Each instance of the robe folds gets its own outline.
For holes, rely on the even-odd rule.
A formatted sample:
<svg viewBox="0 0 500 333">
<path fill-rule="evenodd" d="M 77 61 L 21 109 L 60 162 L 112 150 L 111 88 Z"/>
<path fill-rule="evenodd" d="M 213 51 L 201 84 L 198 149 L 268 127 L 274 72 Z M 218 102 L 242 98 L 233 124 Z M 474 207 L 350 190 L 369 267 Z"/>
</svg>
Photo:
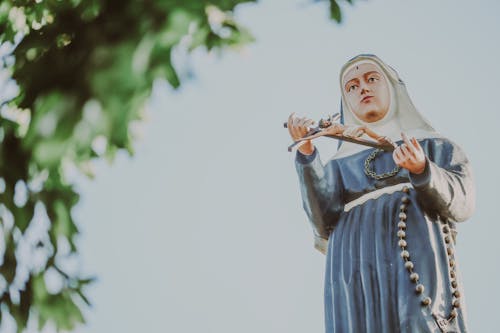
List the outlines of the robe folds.
<svg viewBox="0 0 500 333">
<path fill-rule="evenodd" d="M 458 315 L 447 328 L 451 332 L 467 332 L 465 321 L 465 305 L 460 275 L 455 264 L 456 278 L 451 278 L 450 262 L 455 258 L 447 253 L 447 247 L 454 251 L 456 223 L 469 219 L 474 207 L 474 189 L 470 167 L 467 158 L 458 146 L 445 138 L 424 138 L 418 140 L 427 157 L 425 171 L 417 176 L 402 168 L 394 176 L 380 180 L 369 177 L 364 172 L 366 159 L 373 149 L 367 149 L 345 157 L 334 159 L 323 165 L 316 148 L 312 155 L 303 155 L 298 151 L 295 164 L 299 177 L 304 208 L 312 225 L 318 250 L 325 244 L 326 262 L 324 297 L 325 303 L 325 328 L 327 333 L 406 333 L 441 332 L 433 315 L 448 318 L 452 308 L 453 292 L 459 291 L 460 308 L 456 308 Z M 401 254 L 402 249 L 398 243 L 398 227 L 403 196 L 407 197 L 405 241 L 414 270 L 419 276 L 418 282 L 425 286 L 424 295 L 418 295 L 415 291 L 416 283 L 412 281 Z M 391 153 L 381 151 L 371 163 L 371 168 L 379 174 L 393 170 L 395 166 Z M 432 300 L 431 306 L 422 306 L 422 296 L 427 296 Z M 410 191 L 406 194 L 400 189 L 406 184 Z M 449 234 L 453 240 L 447 244 L 444 239 Z M 458 284 L 454 289 L 451 285 L 453 280 Z M 445 225 L 451 230 L 445 232 Z"/>
</svg>

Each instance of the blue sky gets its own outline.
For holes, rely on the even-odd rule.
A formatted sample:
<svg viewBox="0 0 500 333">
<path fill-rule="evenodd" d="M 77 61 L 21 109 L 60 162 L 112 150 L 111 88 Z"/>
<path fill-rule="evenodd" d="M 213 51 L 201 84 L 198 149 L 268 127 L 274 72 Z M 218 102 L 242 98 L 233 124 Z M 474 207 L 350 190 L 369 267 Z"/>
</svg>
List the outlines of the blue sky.
<svg viewBox="0 0 500 333">
<path fill-rule="evenodd" d="M 185 81 L 180 91 L 174 92 L 164 83 L 158 82 L 146 111 L 147 120 L 138 127 L 143 136 L 137 143 L 134 158 L 121 153 L 111 166 L 104 162 L 96 163 L 96 180 L 79 180 L 82 199 L 75 212 L 82 234 L 79 240 L 83 272 L 98 275 L 99 281 L 88 290 L 95 307 L 86 312 L 88 325 L 77 329 L 79 333 L 139 332 L 274 333 L 323 332 L 323 290 L 324 256 L 313 249 L 312 232 L 302 209 L 292 155 L 285 150 L 290 140 L 282 124 L 292 111 L 316 119 L 338 111 L 339 102 L 338 73 L 343 63 L 358 53 L 374 53 L 397 70 L 405 82 L 414 103 L 438 131 L 464 148 L 474 168 L 477 191 L 476 214 L 468 221 L 459 225 L 458 256 L 466 293 L 470 332 L 494 332 L 494 319 L 500 294 L 495 282 L 500 273 L 497 263 L 499 225 L 497 212 L 498 168 L 500 161 L 495 140 L 499 122 L 498 84 L 500 76 L 499 2 L 372 0 L 344 6 L 345 20 L 340 26 L 329 20 L 326 4 L 307 1 L 271 0 L 239 7 L 235 15 L 255 34 L 258 41 L 240 52 L 228 53 L 221 57 L 201 51 L 193 53 L 189 61 L 195 74 L 194 79 Z M 337 142 L 325 140 L 316 142 L 325 160 L 335 151 Z"/>
</svg>

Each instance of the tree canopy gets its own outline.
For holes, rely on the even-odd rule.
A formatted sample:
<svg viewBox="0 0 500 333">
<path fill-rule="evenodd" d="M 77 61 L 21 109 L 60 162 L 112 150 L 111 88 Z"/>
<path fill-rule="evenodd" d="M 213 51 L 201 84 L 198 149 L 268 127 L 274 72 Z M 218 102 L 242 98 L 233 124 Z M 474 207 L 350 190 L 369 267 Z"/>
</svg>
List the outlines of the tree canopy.
<svg viewBox="0 0 500 333">
<path fill-rule="evenodd" d="M 77 323 L 83 323 L 82 307 L 89 304 L 83 289 L 94 279 L 83 277 L 66 263 L 78 254 L 75 240 L 78 230 L 71 212 L 79 199 L 71 174 L 76 170 L 92 177 L 90 161 L 100 158 L 112 159 L 120 148 L 133 153 L 133 123 L 141 120 L 141 112 L 156 79 L 166 79 L 174 89 L 180 86 L 181 78 L 173 65 L 172 54 L 177 49 L 187 54 L 198 47 L 217 52 L 240 47 L 253 41 L 252 34 L 235 20 L 234 11 L 238 5 L 256 0 L 217 0 L 207 1 L 145 0 L 141 1 L 121 0 L 5 0 L 0 3 L 1 76 L 5 78 L 0 96 L 0 232 L 4 244 L 0 248 L 0 315 L 8 313 L 16 320 L 18 332 L 24 330 L 28 320 L 35 320 L 42 329 L 49 320 L 59 329 L 72 330 Z M 339 23 L 342 18 L 340 8 L 336 0 L 330 0 L 330 17 Z"/>
</svg>

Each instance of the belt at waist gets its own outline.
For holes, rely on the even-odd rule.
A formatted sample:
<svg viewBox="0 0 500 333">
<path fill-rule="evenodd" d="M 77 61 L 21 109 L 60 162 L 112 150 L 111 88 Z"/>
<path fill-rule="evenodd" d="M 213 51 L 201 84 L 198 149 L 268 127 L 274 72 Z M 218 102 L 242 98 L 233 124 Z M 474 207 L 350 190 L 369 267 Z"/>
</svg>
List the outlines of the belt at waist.
<svg viewBox="0 0 500 333">
<path fill-rule="evenodd" d="M 412 188 L 412 184 L 408 182 L 409 183 L 402 183 L 378 189 L 365 194 L 360 197 L 349 202 L 344 206 L 344 211 L 348 211 L 355 207 L 364 203 L 370 199 L 375 199 L 379 197 L 384 194 L 390 194 L 395 192 L 400 191 L 405 187 Z"/>
</svg>

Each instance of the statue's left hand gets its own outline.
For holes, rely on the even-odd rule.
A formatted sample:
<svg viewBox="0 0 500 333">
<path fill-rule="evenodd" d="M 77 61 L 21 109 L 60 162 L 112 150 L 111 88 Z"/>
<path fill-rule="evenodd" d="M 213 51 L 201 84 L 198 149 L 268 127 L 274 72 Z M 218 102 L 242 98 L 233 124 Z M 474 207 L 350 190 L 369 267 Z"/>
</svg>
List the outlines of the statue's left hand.
<svg viewBox="0 0 500 333">
<path fill-rule="evenodd" d="M 424 172 L 426 164 L 426 157 L 424 152 L 418 141 L 414 138 L 409 139 L 404 133 L 401 133 L 404 142 L 394 150 L 393 154 L 393 158 L 396 164 L 408 170 L 414 174 L 420 174 Z"/>
</svg>

